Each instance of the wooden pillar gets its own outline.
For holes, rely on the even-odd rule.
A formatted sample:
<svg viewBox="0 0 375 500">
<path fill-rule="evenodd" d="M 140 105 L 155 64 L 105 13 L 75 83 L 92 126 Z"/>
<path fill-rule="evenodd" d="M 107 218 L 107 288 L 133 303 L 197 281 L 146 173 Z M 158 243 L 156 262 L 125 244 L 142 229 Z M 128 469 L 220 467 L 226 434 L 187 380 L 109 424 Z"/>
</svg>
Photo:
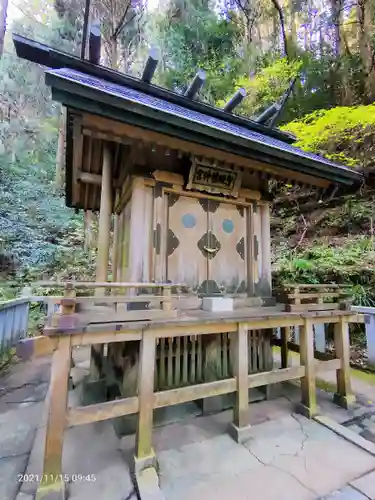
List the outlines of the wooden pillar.
<svg viewBox="0 0 375 500">
<path fill-rule="evenodd" d="M 317 413 L 316 394 L 315 369 L 314 350 L 314 345 L 313 324 L 310 318 L 304 318 L 304 325 L 300 329 L 300 357 L 301 365 L 305 367 L 305 376 L 301 378 L 302 402 L 299 409 L 302 414 L 309 418 L 313 417 Z"/>
<path fill-rule="evenodd" d="M 145 329 L 143 332 L 140 348 L 139 374 L 138 387 L 139 408 L 136 440 L 135 463 L 136 472 L 140 472 L 144 468 L 155 465 L 156 461 L 152 445 L 153 410 L 154 400 L 154 382 L 155 364 L 156 340 L 151 330 Z"/>
<path fill-rule="evenodd" d="M 165 239 L 165 203 L 162 186 L 157 184 L 154 189 L 154 220 L 153 224 L 154 230 L 154 258 L 153 265 L 154 263 L 153 277 L 156 282 L 161 282 L 165 280 Z"/>
<path fill-rule="evenodd" d="M 119 215 L 115 214 L 114 219 L 114 233 L 113 237 L 112 260 L 112 280 L 117 282 L 120 281 L 120 277 L 117 274 L 118 260 L 119 254 L 118 256 L 119 238 L 120 234 L 119 227 Z"/>
<path fill-rule="evenodd" d="M 144 221 L 148 214 L 145 213 L 145 202 L 144 179 L 136 177 L 132 183 L 132 190 L 130 212 L 129 261 L 130 272 L 129 281 L 132 282 L 143 282 L 143 276 L 144 254 L 150 250 L 145 248 L 144 249 L 145 239 L 145 231 L 149 230 L 149 228 L 145 229 L 144 225 Z M 134 293 L 134 289 L 130 292 Z"/>
<path fill-rule="evenodd" d="M 111 154 L 108 146 L 104 144 L 103 151 L 102 180 L 99 220 L 98 237 L 98 245 L 96 269 L 96 282 L 107 282 L 108 278 L 111 221 L 112 205 L 111 168 Z M 100 375 L 94 360 L 103 354 L 104 344 L 98 345 L 93 345 L 91 350 L 90 377 L 93 380 L 98 379 Z M 105 296 L 105 288 L 98 288 L 94 291 L 96 296 Z"/>
<path fill-rule="evenodd" d="M 231 436 L 239 443 L 248 438 L 250 426 L 249 418 L 248 375 L 248 332 L 247 325 L 239 323 L 234 342 L 234 370 L 236 381 L 236 399 L 234 409 L 234 421 L 231 428 Z"/>
<path fill-rule="evenodd" d="M 102 183 L 101 188 L 101 194 L 99 220 L 98 241 L 97 261 L 96 270 L 96 281 L 101 282 L 107 281 L 108 277 L 109 254 L 112 204 L 111 171 L 111 156 L 109 148 L 105 145 L 103 149 Z M 104 289 L 97 289 L 95 294 L 99 296 L 104 293 Z"/>
<path fill-rule="evenodd" d="M 248 248 L 247 255 L 247 269 L 248 267 L 247 275 L 247 279 L 248 283 L 247 284 L 248 296 L 252 297 L 255 295 L 254 276 L 254 230 L 253 209 L 252 205 L 248 207 L 247 215 L 248 213 L 247 228 L 247 244 Z"/>
<path fill-rule="evenodd" d="M 172 310 L 172 292 L 171 287 L 165 286 L 163 288 L 163 295 L 162 308 L 164 311 L 168 311 Z"/>
<path fill-rule="evenodd" d="M 270 297 L 272 294 L 272 286 L 271 263 L 271 246 L 270 223 L 270 207 L 268 203 L 263 203 L 265 204 L 260 205 L 261 227 L 261 241 L 262 263 L 262 267 L 261 278 L 263 293 L 265 293 L 268 289 Z"/>
<path fill-rule="evenodd" d="M 334 397 L 335 402 L 341 406 L 347 409 L 355 402 L 355 397 L 352 393 L 350 374 L 350 352 L 349 329 L 348 324 L 344 316 L 341 316 L 338 323 L 334 324 L 334 341 L 336 353 L 336 358 L 340 358 L 340 367 L 337 371 L 337 392 Z"/>
<path fill-rule="evenodd" d="M 291 327 L 284 327 L 280 329 L 281 343 L 281 367 L 283 368 L 287 368 L 288 366 L 288 356 L 289 352 L 288 347 L 288 343 L 291 337 Z"/>
<path fill-rule="evenodd" d="M 50 387 L 49 409 L 46 430 L 43 471 L 43 475 L 37 492 L 36 499 L 41 500 L 51 498 L 58 500 L 65 500 L 65 483 L 62 479 L 62 462 L 63 440 L 66 421 L 68 394 L 68 384 L 70 369 L 71 347 L 71 338 L 69 335 L 59 336 L 58 347 L 53 356 Z"/>
</svg>

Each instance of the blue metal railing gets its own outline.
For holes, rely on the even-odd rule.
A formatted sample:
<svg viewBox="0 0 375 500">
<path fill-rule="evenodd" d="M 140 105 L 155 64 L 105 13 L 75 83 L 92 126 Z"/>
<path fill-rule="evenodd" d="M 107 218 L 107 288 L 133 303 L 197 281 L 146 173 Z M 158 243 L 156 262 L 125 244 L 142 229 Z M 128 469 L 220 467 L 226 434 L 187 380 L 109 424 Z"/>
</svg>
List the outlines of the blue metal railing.
<svg viewBox="0 0 375 500">
<path fill-rule="evenodd" d="M 368 361 L 372 364 L 375 364 L 375 308 L 373 307 L 352 306 L 352 310 L 364 314 L 365 318 L 365 323 L 366 341 Z"/>
<path fill-rule="evenodd" d="M 28 333 L 28 325 L 29 315 L 30 299 L 26 297 L 23 297 L 0 303 L 0 363 L 8 354 L 11 348 L 15 346 L 19 340 L 25 338 Z"/>
<path fill-rule="evenodd" d="M 54 303 L 53 297 L 43 296 L 32 296 L 29 289 L 24 288 L 23 295 L 19 298 L 8 300 L 0 303 L 0 367 L 9 360 L 11 353 L 11 349 L 16 346 L 18 342 L 28 336 L 29 320 L 30 306 L 35 303 L 39 303 L 45 315 L 48 316 L 54 313 L 60 306 Z"/>
<path fill-rule="evenodd" d="M 364 314 L 365 318 L 365 325 L 366 345 L 368 362 L 375 365 L 375 307 L 350 306 L 352 311 Z M 314 337 L 316 350 L 325 353 L 327 345 L 326 336 L 327 334 L 326 329 L 326 325 L 322 324 L 316 324 L 314 327 Z M 294 327 L 294 342 L 299 345 L 299 327 Z M 281 338 L 280 329 L 279 327 L 276 331 L 276 337 L 280 339 Z"/>
</svg>

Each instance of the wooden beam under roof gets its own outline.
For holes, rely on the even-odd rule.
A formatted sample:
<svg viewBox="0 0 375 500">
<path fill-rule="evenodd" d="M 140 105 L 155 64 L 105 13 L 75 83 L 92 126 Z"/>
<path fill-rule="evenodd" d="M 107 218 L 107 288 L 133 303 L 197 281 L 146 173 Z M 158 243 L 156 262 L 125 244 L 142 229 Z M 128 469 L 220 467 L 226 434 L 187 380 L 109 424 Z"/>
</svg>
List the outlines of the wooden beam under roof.
<svg viewBox="0 0 375 500">
<path fill-rule="evenodd" d="M 83 151 L 83 145 L 82 124 L 82 116 L 75 115 L 73 123 L 73 157 L 72 161 L 73 165 L 72 186 L 72 201 L 74 205 L 79 204 L 80 192 L 79 185 L 77 181 L 77 174 L 80 169 L 82 165 Z"/>
<path fill-rule="evenodd" d="M 77 180 L 83 183 L 88 184 L 101 186 L 102 182 L 102 175 L 79 171 L 76 176 Z M 112 185 L 115 189 L 120 187 L 118 181 L 114 180 L 113 179 Z"/>
<path fill-rule="evenodd" d="M 82 117 L 84 127 L 99 130 L 105 132 L 123 136 L 130 139 L 158 145 L 167 148 L 183 152 L 215 159 L 241 166 L 249 170 L 269 173 L 273 178 L 282 179 L 292 179 L 293 181 L 302 182 L 313 186 L 326 187 L 332 183 L 328 180 L 315 177 L 310 175 L 276 166 L 263 162 L 206 146 L 196 143 L 163 134 L 120 122 L 115 121 L 95 115 L 84 113 Z"/>
</svg>

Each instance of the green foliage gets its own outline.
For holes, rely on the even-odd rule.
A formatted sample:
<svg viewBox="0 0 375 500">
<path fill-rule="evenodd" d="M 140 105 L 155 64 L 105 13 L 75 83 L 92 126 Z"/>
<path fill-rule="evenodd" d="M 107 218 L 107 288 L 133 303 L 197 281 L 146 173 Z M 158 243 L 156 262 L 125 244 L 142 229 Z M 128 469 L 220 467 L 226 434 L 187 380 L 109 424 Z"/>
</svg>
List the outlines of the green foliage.
<svg viewBox="0 0 375 500">
<path fill-rule="evenodd" d="M 327 110 L 319 110 L 307 115 L 303 119 L 292 121 L 281 129 L 291 132 L 297 136 L 298 142 L 296 145 L 307 151 L 317 152 L 328 143 L 337 143 L 345 140 L 352 141 L 363 140 L 363 136 L 360 140 L 354 132 L 356 130 L 364 130 L 369 126 L 375 126 L 375 105 L 367 105 L 369 106 L 346 107 L 337 107 Z M 354 164 L 348 155 L 343 152 L 338 152 L 331 156 L 344 162 Z"/>
<path fill-rule="evenodd" d="M 241 62 L 236 53 L 236 46 L 240 37 L 240 31 L 238 27 L 224 18 L 219 17 L 208 2 L 193 2 L 188 5 L 183 18 L 175 17 L 160 17 L 158 21 L 155 36 L 157 43 L 161 48 L 164 60 L 163 69 L 157 73 L 157 82 L 170 89 L 184 91 L 194 76 L 198 69 L 204 69 L 207 74 L 207 79 L 201 94 L 201 98 L 212 103 L 225 97 L 234 86 L 234 82 L 238 74 Z"/>
<path fill-rule="evenodd" d="M 253 78 L 249 78 L 246 76 L 241 76 L 236 82 L 236 88 L 245 88 L 247 92 L 247 96 L 243 103 L 238 108 L 239 113 L 251 116 L 259 113 L 265 108 L 271 104 L 279 100 L 288 87 L 290 82 L 298 73 L 301 68 L 301 63 L 297 61 L 290 63 L 284 58 L 283 58 L 264 68 Z M 226 99 L 218 103 L 221 107 L 229 97 L 228 95 Z"/>
<path fill-rule="evenodd" d="M 375 257 L 375 243 L 368 235 L 355 238 L 350 238 L 335 245 L 318 241 L 312 242 L 308 248 L 298 250 L 289 250 L 285 249 L 279 254 L 274 267 L 277 284 L 294 282 L 304 284 L 312 284 L 336 282 L 350 285 L 350 294 L 353 298 L 354 304 L 373 307 L 375 303 L 375 278 L 373 274 L 373 264 Z"/>
</svg>

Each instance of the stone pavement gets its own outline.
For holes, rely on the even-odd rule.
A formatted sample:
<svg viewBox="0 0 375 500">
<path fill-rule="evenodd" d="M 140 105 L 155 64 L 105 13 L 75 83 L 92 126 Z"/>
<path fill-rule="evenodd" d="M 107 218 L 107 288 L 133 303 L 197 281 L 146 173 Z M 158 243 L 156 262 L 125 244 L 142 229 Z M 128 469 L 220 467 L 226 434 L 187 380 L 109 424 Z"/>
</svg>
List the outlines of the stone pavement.
<svg viewBox="0 0 375 500">
<path fill-rule="evenodd" d="M 157 427 L 154 432 L 154 446 L 158 460 L 158 469 L 161 492 L 167 500 L 227 499 L 298 500 L 320 499 L 329 500 L 375 500 L 375 456 L 354 445 L 320 424 L 294 413 L 294 403 L 300 400 L 300 391 L 298 385 L 275 385 L 273 400 L 250 405 L 251 434 L 248 441 L 241 445 L 234 442 L 227 433 L 227 427 L 232 419 L 232 411 L 207 416 L 190 416 L 181 421 Z M 40 360 L 15 366 L 0 381 L 0 500 L 33 500 L 37 486 L 36 480 L 18 483 L 17 474 L 41 474 L 46 413 L 42 403 L 47 391 L 49 372 L 49 360 Z M 76 500 L 136 500 L 137 494 L 133 485 L 131 467 L 134 444 L 134 435 L 118 439 L 110 422 L 100 422 L 70 429 L 66 431 L 63 459 L 64 472 L 73 478 L 69 486 L 69 498 Z M 318 390 L 318 401 L 323 414 L 351 430 L 353 420 L 367 422 L 375 408 L 365 393 L 371 390 L 362 385 L 359 403 L 350 411 L 335 407 L 328 392 Z M 87 367 L 82 364 L 74 369 L 73 377 L 77 383 L 87 371 Z M 70 404 L 77 404 L 80 384 L 70 395 Z M 81 481 L 78 475 L 92 475 L 93 481 Z M 146 482 L 152 488 L 156 479 L 149 477 Z"/>
<path fill-rule="evenodd" d="M 375 375 L 365 375 L 361 372 L 351 369 L 352 376 L 351 380 L 353 392 L 355 393 L 357 402 L 350 411 L 342 411 L 338 408 L 330 404 L 326 404 L 323 410 L 329 411 L 335 420 L 359 435 L 372 442 L 375 443 Z M 335 371 L 319 373 L 319 379 L 324 383 L 326 396 L 321 393 L 323 401 L 330 401 L 334 394 L 329 391 L 331 386 L 335 387 L 336 381 L 336 375 Z M 299 355 L 296 353 L 291 353 L 290 360 L 290 364 L 295 365 L 299 365 Z M 279 364 L 280 360 L 279 352 L 275 349 L 276 364 Z"/>
<path fill-rule="evenodd" d="M 167 500 L 193 500 L 198 499 L 213 500 L 230 499 L 244 500 L 258 498 L 265 500 L 311 500 L 324 497 L 369 472 L 375 469 L 375 457 L 346 441 L 318 423 L 293 413 L 293 404 L 287 398 L 281 397 L 275 400 L 259 403 L 250 407 L 251 422 L 253 426 L 250 439 L 242 445 L 236 443 L 226 434 L 226 429 L 232 418 L 232 412 L 228 411 L 216 415 L 188 419 L 183 422 L 157 428 L 154 432 L 154 446 L 158 459 L 161 490 Z M 129 449 L 128 438 L 122 438 L 122 447 Z"/>
<path fill-rule="evenodd" d="M 29 460 L 29 456 L 43 411 L 45 398 L 48 390 L 50 367 L 50 359 L 39 359 L 31 363 L 23 363 L 15 364 L 2 374 L 0 381 L 0 500 L 14 500 L 22 484 L 22 479 Z M 19 500 L 29 500 L 23 499 L 20 495 Z"/>
</svg>

